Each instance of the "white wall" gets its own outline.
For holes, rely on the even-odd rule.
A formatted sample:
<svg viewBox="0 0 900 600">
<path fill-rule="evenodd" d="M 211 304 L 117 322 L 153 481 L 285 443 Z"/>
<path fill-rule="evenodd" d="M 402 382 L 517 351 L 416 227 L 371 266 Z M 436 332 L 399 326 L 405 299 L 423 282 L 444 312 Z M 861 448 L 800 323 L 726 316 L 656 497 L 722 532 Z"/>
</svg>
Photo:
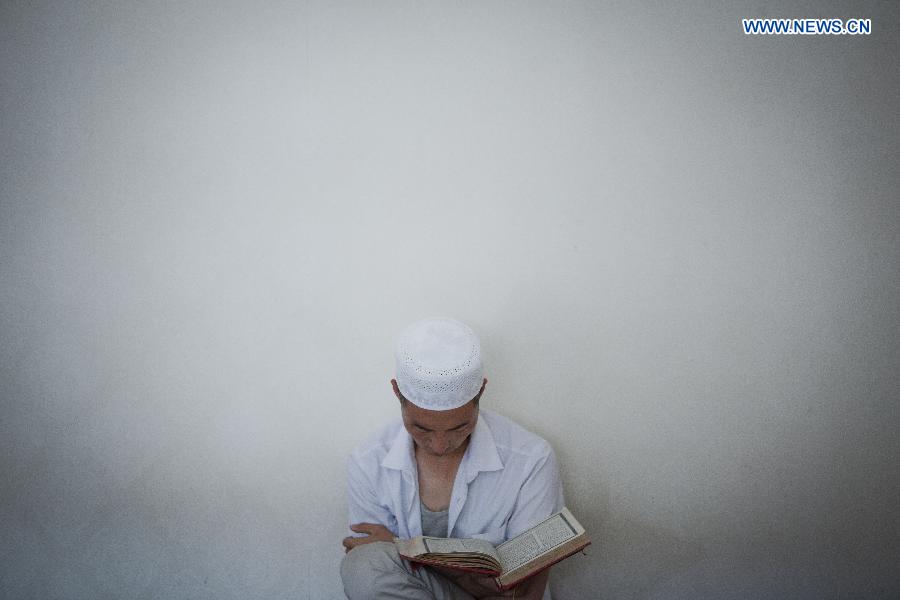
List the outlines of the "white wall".
<svg viewBox="0 0 900 600">
<path fill-rule="evenodd" d="M 389 386 L 394 337 L 409 321 L 448 314 L 470 323 L 483 339 L 490 383 L 484 402 L 547 437 L 561 458 L 568 502 L 595 540 L 586 557 L 570 559 L 555 571 L 556 598 L 883 598 L 899 596 L 898 277 L 898 90 L 900 10 L 892 3 L 729 6 L 716 3 L 638 7 L 630 3 L 434 2 L 234 4 L 4 3 L 0 9 L 0 328 L 0 595 L 5 598 L 341 598 L 338 572 L 344 526 L 343 460 L 355 442 L 397 411 Z M 744 36 L 740 17 L 871 17 L 871 36 Z"/>
</svg>

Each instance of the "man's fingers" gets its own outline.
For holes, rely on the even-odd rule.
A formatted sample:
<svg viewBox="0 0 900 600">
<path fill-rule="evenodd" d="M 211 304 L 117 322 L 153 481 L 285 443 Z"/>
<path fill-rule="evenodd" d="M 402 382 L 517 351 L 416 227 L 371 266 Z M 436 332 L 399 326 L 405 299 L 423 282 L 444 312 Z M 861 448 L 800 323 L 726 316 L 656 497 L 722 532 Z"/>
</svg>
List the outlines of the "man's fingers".
<svg viewBox="0 0 900 600">
<path fill-rule="evenodd" d="M 364 523 L 350 524 L 350 529 L 355 532 L 366 534 L 366 537 L 345 537 L 342 543 L 348 551 L 359 545 L 379 541 L 392 541 L 393 535 L 387 528 L 380 524 Z"/>
<path fill-rule="evenodd" d="M 382 525 L 371 523 L 359 523 L 350 525 L 351 530 L 358 533 L 364 533 L 369 535 L 373 535 L 386 533 L 390 533 L 388 529 Z"/>
<path fill-rule="evenodd" d="M 371 536 L 366 537 L 347 537 L 343 539 L 342 543 L 345 548 L 345 553 L 350 551 L 359 546 L 379 541 L 381 540 Z"/>
<path fill-rule="evenodd" d="M 356 524 L 352 524 L 350 527 L 351 530 L 358 533 L 366 533 L 371 535 L 373 533 L 375 528 L 380 527 L 376 524 L 366 523 L 360 523 Z"/>
<path fill-rule="evenodd" d="M 343 540 L 342 544 L 348 551 L 360 545 L 364 544 L 369 543 L 374 540 L 368 537 L 359 538 L 355 537 L 348 537 Z"/>
</svg>

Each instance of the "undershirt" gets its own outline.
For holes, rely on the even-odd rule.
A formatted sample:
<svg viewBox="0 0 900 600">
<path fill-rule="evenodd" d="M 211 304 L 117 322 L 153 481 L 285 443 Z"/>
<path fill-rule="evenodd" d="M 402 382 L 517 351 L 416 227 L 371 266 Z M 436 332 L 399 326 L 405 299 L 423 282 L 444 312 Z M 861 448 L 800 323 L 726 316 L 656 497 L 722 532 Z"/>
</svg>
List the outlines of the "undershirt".
<svg viewBox="0 0 900 600">
<path fill-rule="evenodd" d="M 447 537 L 448 532 L 449 514 L 449 508 L 441 511 L 432 511 L 427 508 L 424 503 L 420 501 L 421 515 L 422 535 L 433 537 Z"/>
</svg>

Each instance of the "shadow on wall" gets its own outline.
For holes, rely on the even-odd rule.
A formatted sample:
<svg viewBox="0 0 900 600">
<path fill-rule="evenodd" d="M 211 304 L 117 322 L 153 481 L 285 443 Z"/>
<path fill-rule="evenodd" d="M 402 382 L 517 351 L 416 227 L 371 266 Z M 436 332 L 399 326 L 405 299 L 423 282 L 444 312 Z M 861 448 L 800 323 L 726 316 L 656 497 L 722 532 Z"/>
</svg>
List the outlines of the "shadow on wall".
<svg viewBox="0 0 900 600">
<path fill-rule="evenodd" d="M 678 537 L 670 532 L 645 522 L 618 517 L 614 522 L 600 523 L 597 512 L 583 509 L 576 516 L 584 515 L 582 522 L 592 539 L 592 544 L 584 552 L 588 557 L 577 555 L 554 567 L 552 591 L 554 598 L 649 598 L 664 583 L 704 559 L 701 543 Z"/>
</svg>

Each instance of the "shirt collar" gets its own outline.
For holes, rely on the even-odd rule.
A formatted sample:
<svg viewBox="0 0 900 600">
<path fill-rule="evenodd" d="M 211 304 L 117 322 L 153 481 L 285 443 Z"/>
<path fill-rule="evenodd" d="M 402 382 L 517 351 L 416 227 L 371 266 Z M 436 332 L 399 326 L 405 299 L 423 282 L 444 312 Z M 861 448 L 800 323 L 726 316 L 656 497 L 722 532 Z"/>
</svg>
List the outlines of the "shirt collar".
<svg viewBox="0 0 900 600">
<path fill-rule="evenodd" d="M 414 450 L 412 438 L 402 425 L 391 444 L 390 449 L 380 464 L 386 468 L 409 472 L 415 472 L 415 467 Z"/>
<path fill-rule="evenodd" d="M 497 471 L 503 469 L 503 464 L 498 452 L 492 432 L 483 414 L 479 414 L 477 423 L 470 440 L 469 446 L 461 464 L 460 468 L 464 469 L 467 483 L 471 482 L 479 472 Z"/>
<path fill-rule="evenodd" d="M 465 469 L 466 481 L 470 482 L 481 472 L 501 470 L 503 466 L 491 429 L 481 413 L 470 439 L 469 445 L 459 468 Z M 412 473 L 415 472 L 414 444 L 411 437 L 402 425 L 381 463 L 383 467 Z"/>
</svg>

